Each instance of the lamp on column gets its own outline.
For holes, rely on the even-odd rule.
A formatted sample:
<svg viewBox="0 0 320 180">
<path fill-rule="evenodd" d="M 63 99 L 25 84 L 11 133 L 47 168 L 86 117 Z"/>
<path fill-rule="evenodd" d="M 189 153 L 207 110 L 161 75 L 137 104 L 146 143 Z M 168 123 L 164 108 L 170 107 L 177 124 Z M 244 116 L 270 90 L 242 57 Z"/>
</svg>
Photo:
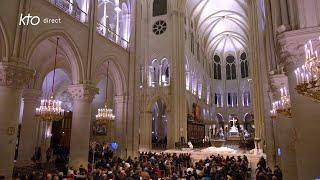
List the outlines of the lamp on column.
<svg viewBox="0 0 320 180">
<path fill-rule="evenodd" d="M 291 104 L 287 88 L 285 87 L 284 87 L 280 89 L 280 100 L 278 100 L 272 103 L 272 110 L 270 111 L 271 117 L 276 117 L 277 113 L 285 115 L 289 117 L 291 117 Z"/>
<path fill-rule="evenodd" d="M 305 45 L 305 60 L 304 64 L 300 67 L 297 68 L 294 72 L 295 72 L 297 84 L 296 89 L 299 94 L 309 97 L 318 102 L 320 102 L 320 61 L 318 55 L 318 51 L 316 47 L 314 50 L 314 46 L 311 39 Z M 317 40 L 312 40 L 318 44 L 320 43 L 320 36 Z"/>
<path fill-rule="evenodd" d="M 109 124 L 107 123 L 111 122 L 115 119 L 115 115 L 113 114 L 113 110 L 112 108 L 108 108 L 107 101 L 107 96 L 108 80 L 109 63 L 108 61 L 107 71 L 106 88 L 106 93 L 105 106 L 102 108 L 98 109 L 98 114 L 96 116 L 96 120 L 97 124 L 104 125 Z"/>
<path fill-rule="evenodd" d="M 53 76 L 52 83 L 53 81 L 52 86 L 50 98 L 45 97 L 45 99 L 43 99 L 42 98 L 41 103 L 39 108 L 36 108 L 36 116 L 40 117 L 41 120 L 48 121 L 56 121 L 61 120 L 64 116 L 64 110 L 61 105 L 62 105 L 62 102 L 54 98 L 54 93 L 55 73 L 57 60 L 57 56 L 58 44 L 59 39 L 57 36 L 56 45 L 55 55 L 54 64 Z"/>
<path fill-rule="evenodd" d="M 274 109 L 274 104 L 272 110 L 270 110 L 270 114 L 271 118 L 276 118 L 277 116 L 277 112 L 275 108 Z"/>
</svg>

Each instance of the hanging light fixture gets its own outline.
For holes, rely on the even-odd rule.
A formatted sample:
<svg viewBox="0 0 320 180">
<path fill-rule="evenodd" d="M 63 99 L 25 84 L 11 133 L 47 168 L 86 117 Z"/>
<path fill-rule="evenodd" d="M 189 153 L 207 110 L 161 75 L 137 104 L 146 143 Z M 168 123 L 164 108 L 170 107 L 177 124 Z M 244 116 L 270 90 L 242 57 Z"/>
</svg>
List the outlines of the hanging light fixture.
<svg viewBox="0 0 320 180">
<path fill-rule="evenodd" d="M 102 125 L 106 125 L 110 122 L 111 122 L 115 119 L 115 115 L 113 113 L 113 109 L 109 108 L 108 109 L 107 102 L 107 95 L 108 79 L 109 64 L 109 60 L 108 62 L 107 71 L 106 88 L 106 93 L 105 106 L 102 108 L 98 109 L 98 114 L 96 116 L 96 120 L 97 124 Z"/>
<path fill-rule="evenodd" d="M 270 112 L 271 117 L 276 117 L 278 113 L 281 114 L 285 115 L 289 117 L 291 117 L 291 104 L 289 95 L 288 91 L 286 87 L 284 87 L 280 89 L 280 100 L 276 101 L 272 103 L 272 110 Z"/>
<path fill-rule="evenodd" d="M 320 60 L 318 56 L 318 51 L 316 45 L 312 45 L 312 40 L 309 40 L 305 45 L 305 61 L 303 65 L 295 70 L 296 79 L 297 83 L 296 89 L 299 94 L 309 97 L 318 102 L 320 102 Z M 320 36 L 319 39 L 313 40 L 315 42 L 320 43 Z"/>
<path fill-rule="evenodd" d="M 62 105 L 62 102 L 54 99 L 54 91 L 55 75 L 57 56 L 58 44 L 59 38 L 57 37 L 54 64 L 53 76 L 51 93 L 50 98 L 45 97 L 45 99 L 43 99 L 42 98 L 41 103 L 39 108 L 36 108 L 36 116 L 45 121 L 56 121 L 61 120 L 64 116 L 64 110 L 61 105 Z"/>
</svg>

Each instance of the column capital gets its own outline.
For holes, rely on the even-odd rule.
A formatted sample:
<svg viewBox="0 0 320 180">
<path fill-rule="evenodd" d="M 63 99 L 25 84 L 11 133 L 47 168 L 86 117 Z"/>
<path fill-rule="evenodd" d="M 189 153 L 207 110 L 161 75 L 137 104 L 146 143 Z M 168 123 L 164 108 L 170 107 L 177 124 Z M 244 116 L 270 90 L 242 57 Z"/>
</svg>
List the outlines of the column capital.
<svg viewBox="0 0 320 180">
<path fill-rule="evenodd" d="M 22 95 L 24 101 L 31 101 L 38 102 L 39 99 L 42 93 L 42 91 L 37 89 L 24 89 Z"/>
<path fill-rule="evenodd" d="M 272 88 L 273 93 L 280 93 L 276 91 L 280 91 L 281 87 L 288 87 L 288 77 L 284 74 L 273 74 L 275 75 L 270 75 L 271 88 Z"/>
<path fill-rule="evenodd" d="M 32 70 L 26 66 L 15 63 L 4 62 L 0 62 L 0 86 L 5 86 L 10 87 L 16 89 L 21 89 L 25 86 L 33 79 L 35 72 L 36 71 Z"/>
<path fill-rule="evenodd" d="M 79 84 L 75 85 L 72 85 L 68 87 L 68 92 L 71 94 L 74 101 L 85 101 L 92 102 L 92 101 L 95 96 L 95 95 L 99 93 L 99 89 L 90 84 Z"/>
</svg>

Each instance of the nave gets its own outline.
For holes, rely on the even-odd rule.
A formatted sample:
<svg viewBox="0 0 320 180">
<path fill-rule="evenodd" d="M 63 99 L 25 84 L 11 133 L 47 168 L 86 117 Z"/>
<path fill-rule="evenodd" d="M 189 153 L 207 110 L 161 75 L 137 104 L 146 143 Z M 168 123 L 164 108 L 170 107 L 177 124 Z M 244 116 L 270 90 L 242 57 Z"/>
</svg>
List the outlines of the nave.
<svg viewBox="0 0 320 180">
<path fill-rule="evenodd" d="M 140 179 L 185 177 L 192 179 L 207 178 L 226 179 L 279 179 L 300 180 L 319 179 L 320 158 L 319 154 L 320 144 L 316 142 L 320 134 L 319 128 L 320 106 L 320 60 L 318 56 L 320 49 L 320 3 L 313 0 L 115 0 L 0 0 L 0 179 L 24 178 L 28 175 L 42 179 L 63 179 L 70 175 L 84 179 L 123 178 Z M 141 152 L 156 152 L 161 154 L 143 154 Z"/>
</svg>

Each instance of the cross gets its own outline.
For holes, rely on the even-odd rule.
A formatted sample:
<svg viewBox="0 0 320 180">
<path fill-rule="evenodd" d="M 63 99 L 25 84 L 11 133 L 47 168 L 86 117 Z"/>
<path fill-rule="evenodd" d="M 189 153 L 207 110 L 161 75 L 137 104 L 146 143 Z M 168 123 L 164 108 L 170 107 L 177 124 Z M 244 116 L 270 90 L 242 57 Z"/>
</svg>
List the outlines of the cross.
<svg viewBox="0 0 320 180">
<path fill-rule="evenodd" d="M 233 116 L 232 120 L 228 121 L 231 122 L 234 124 L 231 126 L 235 126 L 235 124 L 237 121 Z"/>
</svg>

